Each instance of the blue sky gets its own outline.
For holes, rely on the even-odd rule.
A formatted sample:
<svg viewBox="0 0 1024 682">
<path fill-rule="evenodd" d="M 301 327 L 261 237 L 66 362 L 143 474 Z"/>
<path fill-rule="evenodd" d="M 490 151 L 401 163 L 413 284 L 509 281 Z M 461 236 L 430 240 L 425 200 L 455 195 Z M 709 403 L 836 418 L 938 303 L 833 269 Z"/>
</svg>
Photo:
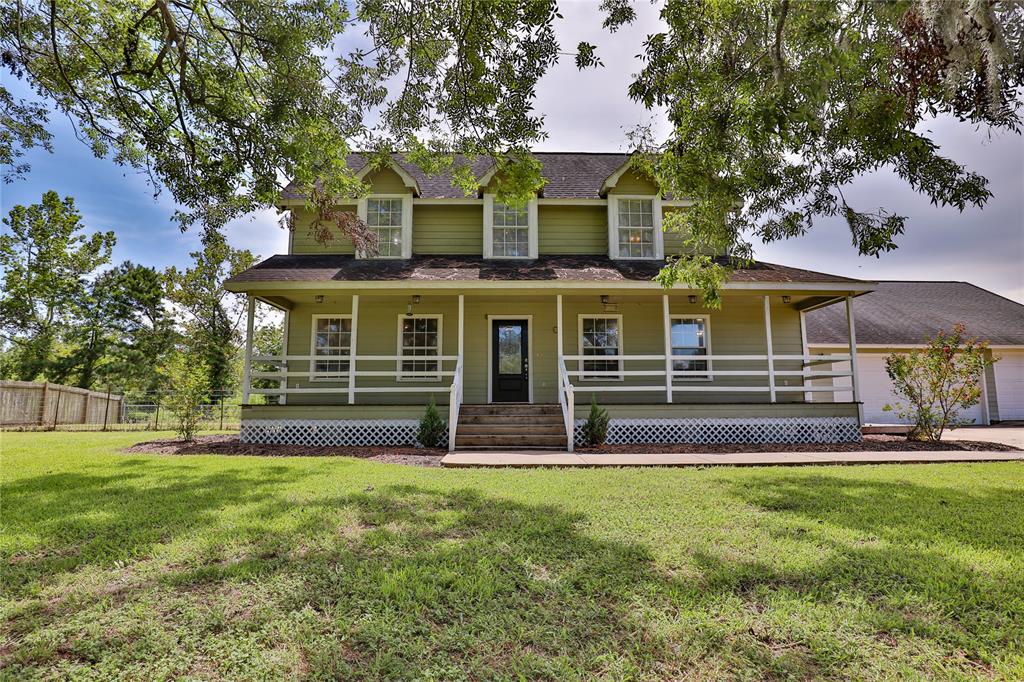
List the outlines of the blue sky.
<svg viewBox="0 0 1024 682">
<path fill-rule="evenodd" d="M 886 171 L 861 179 L 845 192 L 850 203 L 862 209 L 882 207 L 910 216 L 900 250 L 877 258 L 858 258 L 842 220 L 824 221 L 806 237 L 757 247 L 758 259 L 866 279 L 922 279 L 967 280 L 1024 303 L 1024 138 L 1005 132 L 990 140 L 986 133 L 952 121 L 934 121 L 934 136 L 946 153 L 989 178 L 994 197 L 983 210 L 971 209 L 963 213 L 934 207 Z M 144 176 L 93 156 L 74 136 L 69 123 L 58 113 L 51 118 L 55 153 L 33 150 L 26 159 L 33 167 L 27 178 L 0 187 L 0 205 L 4 214 L 15 204 L 36 202 L 48 188 L 74 197 L 89 229 L 116 231 L 115 262 L 127 259 L 150 266 L 184 265 L 199 242 L 196 232 L 182 234 L 171 220 L 175 207 L 166 191 L 156 196 Z M 656 28 L 657 20 L 652 8 L 639 3 L 640 19 L 636 26 L 609 36 L 600 30 L 600 16 L 587 3 L 568 3 L 561 8 L 565 19 L 558 28 L 564 50 L 584 39 L 598 43 L 606 68 L 579 73 L 569 57 L 551 70 L 539 85 L 536 109 L 546 116 L 549 138 L 540 150 L 621 151 L 627 148 L 625 131 L 640 123 L 651 122 L 665 130 L 658 118 L 627 99 L 625 93 L 644 36 Z M 228 225 L 228 240 L 236 247 L 247 248 L 262 256 L 286 252 L 287 234 L 277 226 L 274 211 L 268 210 Z M 4 84 L 17 91 L 27 92 L 4 71 Z"/>
</svg>

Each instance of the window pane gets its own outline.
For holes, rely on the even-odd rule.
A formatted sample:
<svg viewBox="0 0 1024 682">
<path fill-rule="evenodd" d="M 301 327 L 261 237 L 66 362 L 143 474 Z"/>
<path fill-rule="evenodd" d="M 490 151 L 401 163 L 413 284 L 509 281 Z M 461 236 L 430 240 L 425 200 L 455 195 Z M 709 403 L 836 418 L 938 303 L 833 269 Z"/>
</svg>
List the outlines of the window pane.
<svg viewBox="0 0 1024 682">
<path fill-rule="evenodd" d="M 440 368 L 440 362 L 436 360 L 420 359 L 404 359 L 408 358 L 427 358 L 440 355 L 439 319 L 435 318 L 403 318 L 400 346 L 400 354 L 404 357 L 400 363 L 400 369 L 403 378 L 437 379 Z"/>
<path fill-rule="evenodd" d="M 620 353 L 618 318 L 583 318 L 581 326 L 581 339 L 583 350 L 582 355 L 599 357 L 616 356 Z M 587 376 L 586 372 L 621 372 L 621 362 L 617 360 L 595 360 L 585 359 L 583 363 L 584 378 L 617 378 L 606 375 L 593 375 Z"/>
<path fill-rule="evenodd" d="M 672 321 L 671 332 L 672 352 L 674 356 L 682 356 L 694 358 L 707 355 L 707 337 L 705 320 L 700 318 L 674 318 Z M 672 365 L 676 371 L 708 371 L 708 361 L 693 359 L 691 360 L 675 360 Z M 699 375 L 692 375 L 688 378 L 703 378 Z"/>
<path fill-rule="evenodd" d="M 343 356 L 350 354 L 351 334 L 351 320 L 347 318 L 317 318 L 315 322 L 314 349 L 314 356 Z M 347 375 L 350 363 L 346 360 L 316 360 L 313 364 L 312 370 L 316 378 L 326 378 Z"/>
</svg>

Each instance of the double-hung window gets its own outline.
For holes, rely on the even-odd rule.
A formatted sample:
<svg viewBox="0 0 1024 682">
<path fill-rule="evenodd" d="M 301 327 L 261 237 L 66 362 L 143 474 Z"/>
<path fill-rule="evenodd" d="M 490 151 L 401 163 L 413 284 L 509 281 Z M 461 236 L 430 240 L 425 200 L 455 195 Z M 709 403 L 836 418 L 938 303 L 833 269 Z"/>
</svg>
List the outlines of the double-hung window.
<svg viewBox="0 0 1024 682">
<path fill-rule="evenodd" d="M 492 221 L 492 252 L 494 258 L 525 258 L 529 256 L 529 216 L 527 206 L 516 207 L 495 202 L 493 206 Z"/>
<path fill-rule="evenodd" d="M 536 198 L 521 205 L 511 205 L 498 202 L 493 194 L 485 193 L 483 204 L 483 254 L 485 258 L 506 259 L 525 258 L 536 258 L 538 254 L 538 219 Z"/>
<path fill-rule="evenodd" d="M 710 372 L 710 362 L 706 357 L 709 353 L 709 329 L 707 317 L 702 316 L 691 317 L 672 317 L 671 322 L 671 341 L 673 358 L 685 358 L 683 359 L 673 359 L 673 371 Z M 705 380 L 710 379 L 710 374 L 689 374 L 675 379 L 691 379 Z"/>
<path fill-rule="evenodd" d="M 584 357 L 581 363 L 581 380 L 622 380 L 622 361 L 618 356 L 622 356 L 621 323 L 621 316 L 593 316 L 581 315 L 580 319 L 580 355 Z"/>
<path fill-rule="evenodd" d="M 401 357 L 399 361 L 399 380 L 440 380 L 441 362 L 436 357 L 440 356 L 442 335 L 442 320 L 440 315 L 419 315 L 399 317 L 399 353 Z"/>
<path fill-rule="evenodd" d="M 368 198 L 366 202 L 366 223 L 369 228 L 377 237 L 377 256 L 385 258 L 400 258 L 402 254 L 403 222 L 403 198 Z"/>
<path fill-rule="evenodd" d="M 351 351 L 351 316 L 313 315 L 312 352 L 314 359 L 311 369 L 311 380 L 335 380 L 347 377 L 349 369 L 349 359 L 337 359 L 337 356 L 349 356 Z M 316 359 L 321 356 L 331 359 Z"/>
<path fill-rule="evenodd" d="M 653 258 L 655 254 L 655 230 L 654 203 L 652 199 L 618 199 L 618 257 L 623 258 Z"/>
</svg>

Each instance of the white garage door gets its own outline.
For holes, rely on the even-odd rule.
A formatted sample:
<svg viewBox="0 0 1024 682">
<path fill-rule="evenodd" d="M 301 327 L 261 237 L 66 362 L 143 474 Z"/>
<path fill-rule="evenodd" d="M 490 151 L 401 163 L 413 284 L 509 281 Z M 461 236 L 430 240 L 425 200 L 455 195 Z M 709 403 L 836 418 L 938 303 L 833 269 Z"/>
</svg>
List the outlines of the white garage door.
<svg viewBox="0 0 1024 682">
<path fill-rule="evenodd" d="M 864 419 L 865 423 L 879 423 L 883 424 L 906 423 L 907 420 L 902 420 L 893 412 L 887 412 L 882 409 L 885 404 L 894 404 L 900 400 L 892 391 L 892 385 L 885 369 L 885 354 L 871 354 L 860 352 L 858 358 L 861 399 L 863 403 Z M 975 420 L 971 423 L 983 424 L 980 402 L 960 415 L 965 420 Z"/>
<path fill-rule="evenodd" d="M 999 359 L 993 367 L 995 378 L 999 420 L 1024 420 L 1024 351 L 1009 351 L 996 349 L 994 353 Z"/>
</svg>

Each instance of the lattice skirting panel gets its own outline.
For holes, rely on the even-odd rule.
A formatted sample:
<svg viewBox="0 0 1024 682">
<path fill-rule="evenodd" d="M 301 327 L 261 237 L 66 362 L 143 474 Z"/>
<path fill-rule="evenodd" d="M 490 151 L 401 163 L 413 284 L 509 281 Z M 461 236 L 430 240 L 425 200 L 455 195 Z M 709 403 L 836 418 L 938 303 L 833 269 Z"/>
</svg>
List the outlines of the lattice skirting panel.
<svg viewBox="0 0 1024 682">
<path fill-rule="evenodd" d="M 606 443 L 612 444 L 674 443 L 836 443 L 861 441 L 861 430 L 857 419 L 852 417 L 779 417 L 775 418 L 686 418 L 610 419 Z M 575 443 L 583 445 L 583 426 L 586 420 L 577 420 L 575 424 Z"/>
<path fill-rule="evenodd" d="M 417 438 L 419 421 L 414 419 L 327 420 L 303 419 L 287 419 L 265 420 L 243 420 L 240 432 L 240 441 L 250 443 L 320 446 L 411 446 L 418 445 Z M 447 428 L 440 442 L 447 443 Z"/>
</svg>

